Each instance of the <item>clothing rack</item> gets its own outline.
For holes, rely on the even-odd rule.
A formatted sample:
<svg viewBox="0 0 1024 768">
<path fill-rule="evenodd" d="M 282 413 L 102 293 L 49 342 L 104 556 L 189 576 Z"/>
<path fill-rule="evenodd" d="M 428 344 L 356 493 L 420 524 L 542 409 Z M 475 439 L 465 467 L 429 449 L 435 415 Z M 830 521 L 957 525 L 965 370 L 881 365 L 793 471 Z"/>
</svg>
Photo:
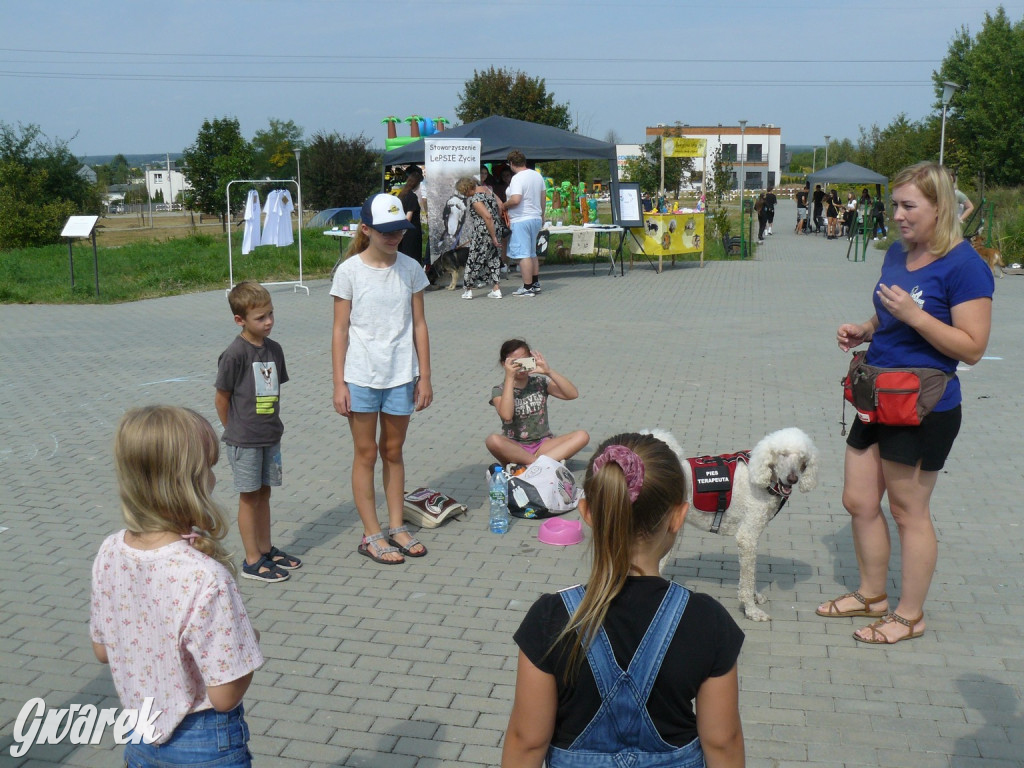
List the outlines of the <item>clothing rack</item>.
<svg viewBox="0 0 1024 768">
<path fill-rule="evenodd" d="M 303 222 L 301 187 L 298 181 L 294 179 L 236 179 L 229 182 L 226 187 L 227 223 L 229 259 L 229 291 L 235 284 L 233 277 L 232 224 L 230 197 L 232 184 L 240 183 L 247 184 L 291 184 L 295 186 L 298 206 L 298 255 L 299 277 L 298 281 L 286 281 L 263 283 L 263 285 L 294 285 L 293 292 L 303 288 L 309 296 L 310 290 L 303 282 L 302 232 Z"/>
</svg>

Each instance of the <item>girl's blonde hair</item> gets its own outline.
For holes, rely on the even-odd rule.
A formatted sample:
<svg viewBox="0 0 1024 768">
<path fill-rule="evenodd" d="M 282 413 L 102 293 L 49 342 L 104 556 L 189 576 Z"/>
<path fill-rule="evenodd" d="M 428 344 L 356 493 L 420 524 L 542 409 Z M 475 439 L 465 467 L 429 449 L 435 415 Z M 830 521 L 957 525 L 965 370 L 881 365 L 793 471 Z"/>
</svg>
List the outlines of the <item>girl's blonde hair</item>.
<svg viewBox="0 0 1024 768">
<path fill-rule="evenodd" d="M 364 232 L 363 224 L 360 224 L 345 254 L 345 258 L 361 253 L 367 249 L 370 243 L 369 235 Z M 335 265 L 334 270 L 336 270 L 340 261 Z"/>
<path fill-rule="evenodd" d="M 124 414 L 115 433 L 114 455 L 123 517 L 128 529 L 137 534 L 157 532 L 193 533 L 195 528 L 203 533 L 193 541 L 195 548 L 218 561 L 234 573 L 234 564 L 221 542 L 227 532 L 226 516 L 212 497 L 210 470 L 219 458 L 219 442 L 209 422 L 194 410 L 173 406 L 155 405 L 130 410 Z"/>
<path fill-rule="evenodd" d="M 926 161 L 904 168 L 892 180 L 890 185 L 892 189 L 912 184 L 937 210 L 937 219 L 935 229 L 928 247 L 929 252 L 935 256 L 942 257 L 963 240 L 961 228 L 957 215 L 957 207 L 952 178 L 945 168 L 934 162 Z M 904 241 L 904 248 L 909 251 L 910 244 Z"/>
<path fill-rule="evenodd" d="M 601 444 L 588 464 L 584 489 L 591 517 L 593 561 L 591 575 L 581 603 L 555 641 L 552 650 L 568 638 L 570 642 L 566 671 L 566 681 L 574 676 L 605 619 L 611 602 L 621 591 L 632 568 L 632 555 L 635 543 L 652 535 L 659 529 L 668 514 L 687 499 L 686 480 L 678 457 L 664 442 L 648 434 L 627 433 L 614 436 Z M 635 501 L 631 502 L 625 473 L 619 465 L 610 461 L 595 472 L 594 461 L 611 445 L 624 446 L 637 455 L 643 465 L 643 482 Z"/>
</svg>

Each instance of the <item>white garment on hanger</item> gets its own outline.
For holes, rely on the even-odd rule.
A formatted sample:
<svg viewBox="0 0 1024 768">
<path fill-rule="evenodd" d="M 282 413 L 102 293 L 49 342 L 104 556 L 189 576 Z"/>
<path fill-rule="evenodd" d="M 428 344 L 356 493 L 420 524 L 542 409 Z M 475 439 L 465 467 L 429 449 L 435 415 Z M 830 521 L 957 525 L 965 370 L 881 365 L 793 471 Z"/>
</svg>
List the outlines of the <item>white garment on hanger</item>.
<svg viewBox="0 0 1024 768">
<path fill-rule="evenodd" d="M 242 247 L 242 255 L 248 254 L 252 249 L 261 245 L 260 217 L 261 209 L 258 192 L 252 188 L 248 193 L 244 216 L 245 223 Z"/>
<path fill-rule="evenodd" d="M 263 208 L 263 212 L 265 215 L 261 241 L 263 245 L 278 245 L 278 233 L 280 214 L 278 200 L 282 190 L 273 190 L 269 193 Z"/>
<path fill-rule="evenodd" d="M 276 241 L 276 246 L 281 247 L 292 244 L 294 241 L 291 219 L 291 215 L 294 208 L 289 190 L 283 189 L 278 191 L 279 195 L 277 204 L 277 208 L 279 216 L 278 221 L 278 231 Z"/>
</svg>

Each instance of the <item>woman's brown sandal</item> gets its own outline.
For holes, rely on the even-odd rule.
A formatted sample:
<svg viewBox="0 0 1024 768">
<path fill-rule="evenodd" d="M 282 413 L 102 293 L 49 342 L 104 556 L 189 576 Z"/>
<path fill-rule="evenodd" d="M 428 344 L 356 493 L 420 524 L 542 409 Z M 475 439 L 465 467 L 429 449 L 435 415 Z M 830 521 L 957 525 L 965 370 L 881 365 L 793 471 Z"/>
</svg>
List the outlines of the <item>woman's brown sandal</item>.
<svg viewBox="0 0 1024 768">
<path fill-rule="evenodd" d="M 870 606 L 887 600 L 887 594 L 883 592 L 880 596 L 867 598 L 857 591 L 840 596 L 828 602 L 824 611 L 819 607 L 815 614 L 825 617 L 881 617 L 886 615 L 887 610 L 871 610 Z M 840 611 L 837 606 L 837 602 L 849 597 L 852 597 L 862 604 L 862 608 Z"/>
<path fill-rule="evenodd" d="M 914 627 L 923 620 L 923 613 L 913 620 L 908 620 L 892 611 L 877 621 L 863 628 L 871 632 L 870 637 L 863 637 L 854 632 L 854 638 L 859 641 L 870 644 L 894 644 L 902 641 L 922 637 L 924 629 L 914 633 Z M 906 633 L 891 639 L 879 630 L 882 626 L 895 622 L 907 628 Z"/>
</svg>

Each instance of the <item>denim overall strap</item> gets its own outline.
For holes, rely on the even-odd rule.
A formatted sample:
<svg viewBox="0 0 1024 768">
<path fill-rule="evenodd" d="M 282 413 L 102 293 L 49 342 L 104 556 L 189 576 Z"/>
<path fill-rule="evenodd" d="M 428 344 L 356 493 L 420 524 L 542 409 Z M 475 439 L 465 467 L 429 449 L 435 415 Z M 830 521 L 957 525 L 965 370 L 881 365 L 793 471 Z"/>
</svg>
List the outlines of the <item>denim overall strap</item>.
<svg viewBox="0 0 1024 768">
<path fill-rule="evenodd" d="M 646 702 L 687 603 L 689 592 L 677 584 L 671 584 L 625 673 L 617 664 L 605 629 L 600 629 L 587 651 L 587 658 L 602 698 L 601 705 L 591 721 L 568 749 L 550 748 L 547 757 L 549 768 L 619 768 L 630 766 L 703 766 L 703 758 L 698 739 L 683 748 L 673 747 L 660 737 L 646 709 Z M 583 594 L 581 586 L 560 593 L 567 610 L 574 612 Z"/>
</svg>

